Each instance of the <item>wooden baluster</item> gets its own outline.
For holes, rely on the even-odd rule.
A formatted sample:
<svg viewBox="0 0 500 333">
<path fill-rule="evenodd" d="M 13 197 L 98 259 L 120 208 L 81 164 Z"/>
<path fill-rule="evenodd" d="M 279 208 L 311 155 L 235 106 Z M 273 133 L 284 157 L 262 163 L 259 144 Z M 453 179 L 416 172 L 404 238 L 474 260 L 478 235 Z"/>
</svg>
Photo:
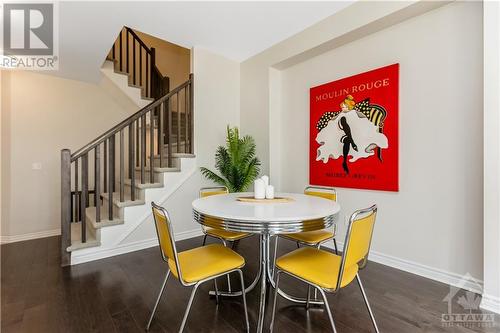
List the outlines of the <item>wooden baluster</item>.
<svg viewBox="0 0 500 333">
<path fill-rule="evenodd" d="M 187 153 L 188 153 L 188 132 L 189 128 L 188 123 L 188 100 L 187 95 L 188 91 L 186 87 L 184 90 L 184 128 L 185 126 L 184 133 L 185 143 L 184 148 L 184 152 Z"/>
<path fill-rule="evenodd" d="M 139 119 L 137 119 L 135 128 L 135 143 L 136 147 L 135 151 L 136 163 L 135 162 L 136 167 L 139 167 L 140 163 L 140 152 L 139 154 L 140 148 L 140 139 L 139 130 L 140 128 Z"/>
<path fill-rule="evenodd" d="M 126 41 L 126 70 L 127 74 L 131 73 L 129 71 L 129 31 L 130 30 L 126 29 L 126 35 L 125 33 Z"/>
<path fill-rule="evenodd" d="M 79 184 L 79 161 L 77 158 L 75 161 L 75 167 L 74 180 L 75 184 L 74 188 L 75 194 L 75 222 L 79 222 L 80 220 L 80 206 L 79 201 L 80 203 Z"/>
<path fill-rule="evenodd" d="M 167 165 L 168 167 L 172 167 L 172 146 L 173 142 L 172 137 L 172 111 L 170 106 L 170 102 L 170 98 L 166 100 L 167 105 L 167 127 L 168 125 L 167 132 L 168 139 L 167 160 Z"/>
<path fill-rule="evenodd" d="M 100 145 L 97 145 L 95 149 L 95 156 L 94 160 L 95 164 L 94 169 L 94 200 L 96 212 L 96 222 L 100 222 L 101 220 L 100 207 L 101 209 L 100 192 Z"/>
<path fill-rule="evenodd" d="M 143 115 L 141 119 L 142 120 L 141 127 L 141 184 L 145 184 L 145 174 L 146 154 L 146 115 Z"/>
<path fill-rule="evenodd" d="M 160 130 L 161 110 L 161 103 L 159 106 L 155 107 L 156 120 L 157 136 L 157 142 L 156 151 L 157 155 L 160 155 L 161 147 L 162 147 L 161 142 L 161 135 L 162 131 Z M 160 167 L 161 165 L 161 159 L 160 161 Z"/>
<path fill-rule="evenodd" d="M 177 117 L 177 137 L 176 152 L 178 153 L 180 152 L 181 138 L 181 117 L 179 99 L 179 93 L 176 93 L 176 99 Z"/>
<path fill-rule="evenodd" d="M 133 64 L 132 62 L 133 70 L 133 81 L 134 87 L 136 84 L 136 41 L 134 37 L 132 38 L 133 44 Z"/>
<path fill-rule="evenodd" d="M 190 74 L 189 77 L 189 100 L 190 126 L 190 153 L 193 154 L 194 152 L 194 93 L 194 78 L 193 74 Z"/>
<path fill-rule="evenodd" d="M 149 157 L 150 163 L 150 183 L 154 183 L 154 151 L 155 153 L 154 146 L 154 110 L 151 110 L 150 113 L 150 139 L 149 137 L 150 143 L 150 159 Z"/>
<path fill-rule="evenodd" d="M 108 218 L 110 221 L 113 220 L 113 195 L 115 179 L 115 137 L 113 134 L 109 139 L 109 162 L 108 193 Z"/>
<path fill-rule="evenodd" d="M 119 61 L 119 67 L 121 73 L 123 70 L 122 66 L 123 60 L 122 62 L 123 58 L 122 41 L 122 31 L 120 31 L 119 38 L 119 55 L 120 53 Z"/>
<path fill-rule="evenodd" d="M 139 84 L 142 89 L 142 79 L 143 75 L 142 66 L 142 45 L 139 45 Z"/>
<path fill-rule="evenodd" d="M 155 48 L 151 46 L 151 50 L 150 73 L 151 82 L 150 87 L 150 92 L 149 97 L 157 98 L 159 97 L 157 94 L 156 89 L 157 83 L 155 79 L 157 74 L 158 73 L 154 72 L 155 64 L 156 61 Z"/>
<path fill-rule="evenodd" d="M 120 132 L 120 150 L 119 155 L 120 153 L 119 160 L 119 169 L 120 175 L 119 173 L 120 179 L 120 202 L 124 202 L 124 183 L 125 179 L 124 162 L 124 132 L 123 128 Z"/>
<path fill-rule="evenodd" d="M 130 174 L 131 184 L 131 189 L 133 189 L 131 192 L 131 200 L 135 202 L 135 168 L 136 164 L 134 163 L 135 157 L 134 158 L 135 152 L 134 146 L 135 148 L 134 138 L 135 122 L 132 122 L 129 127 L 131 141 L 129 145 L 129 166 L 131 170 L 131 176 Z"/>
<path fill-rule="evenodd" d="M 108 160 L 107 155 L 108 157 L 108 145 L 107 140 L 104 141 L 103 154 L 103 192 L 106 193 L 107 193 L 107 173 L 108 167 L 107 169 Z"/>
<path fill-rule="evenodd" d="M 149 80 L 149 72 L 150 74 L 149 67 L 149 56 L 148 52 L 146 52 L 146 56 L 145 73 L 145 95 L 146 97 L 150 97 L 149 90 L 149 85 L 150 87 Z"/>
<path fill-rule="evenodd" d="M 81 204 L 80 210 L 81 218 L 81 239 L 82 243 L 86 243 L 86 221 L 85 214 L 86 208 L 88 204 L 87 200 L 88 190 L 88 153 L 87 153 L 81 157 L 82 161 L 82 185 Z"/>
<path fill-rule="evenodd" d="M 163 117 L 165 110 L 165 102 L 164 102 L 160 104 L 158 115 L 158 134 L 159 132 L 158 139 L 158 149 L 160 161 L 159 165 L 161 169 L 162 166 L 163 168 L 163 160 L 164 140 L 164 117 Z"/>
</svg>

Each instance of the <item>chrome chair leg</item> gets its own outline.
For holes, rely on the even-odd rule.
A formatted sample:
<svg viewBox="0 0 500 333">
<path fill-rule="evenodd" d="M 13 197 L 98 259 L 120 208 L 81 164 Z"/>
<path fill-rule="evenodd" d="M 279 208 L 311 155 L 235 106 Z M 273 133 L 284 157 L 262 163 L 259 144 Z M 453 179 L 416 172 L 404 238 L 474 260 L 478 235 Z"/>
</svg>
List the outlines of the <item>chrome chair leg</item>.
<svg viewBox="0 0 500 333">
<path fill-rule="evenodd" d="M 337 245 L 336 240 L 334 237 L 333 239 L 335 254 L 338 255 L 338 249 Z"/>
<path fill-rule="evenodd" d="M 155 313 L 166 286 L 166 284 L 170 274 L 170 270 L 167 270 L 167 273 L 162 285 L 153 309 L 146 327 L 146 330 L 149 330 L 151 324 Z"/>
<path fill-rule="evenodd" d="M 310 288 L 312 288 L 308 285 L 307 297 L 306 306 L 306 310 L 308 310 L 310 305 Z"/>
<path fill-rule="evenodd" d="M 204 234 L 203 243 L 202 241 L 202 246 L 205 246 L 207 237 L 207 234 Z"/>
<path fill-rule="evenodd" d="M 230 277 L 228 273 L 227 278 L 228 288 L 228 292 L 231 293 L 232 291 Z M 227 242 L 223 239 L 221 239 L 223 243 L 224 246 L 227 247 Z"/>
<path fill-rule="evenodd" d="M 278 246 L 279 236 L 275 236 L 274 252 L 272 268 L 272 279 L 274 280 L 276 269 L 277 252 Z"/>
<path fill-rule="evenodd" d="M 250 328 L 248 314 L 246 298 L 246 294 L 245 289 L 243 274 L 241 270 L 240 269 L 236 270 L 238 271 L 240 278 L 242 294 L 244 307 L 245 315 L 246 326 L 247 332 L 248 333 L 250 332 Z"/>
<path fill-rule="evenodd" d="M 189 313 L 191 307 L 193 302 L 194 297 L 198 287 L 199 287 L 200 283 L 199 282 L 194 285 L 189 301 L 187 306 L 186 311 L 183 318 L 180 329 L 179 328 L 179 333 L 182 333 L 184 329 Z"/>
<path fill-rule="evenodd" d="M 333 316 L 330 309 L 328 301 L 326 295 L 322 289 L 318 288 L 317 288 L 320 292 L 322 295 L 324 301 L 324 305 L 327 311 L 330 322 L 334 333 L 338 333 L 337 332 L 334 321 Z"/>
<path fill-rule="evenodd" d="M 379 330 L 369 303 L 360 278 L 358 273 L 357 275 L 356 273 L 356 278 L 362 294 L 365 304 L 367 308 L 374 327 L 376 332 L 379 333 Z"/>
<path fill-rule="evenodd" d="M 273 304 L 271 321 L 270 326 L 270 333 L 272 333 L 273 332 L 275 316 L 277 300 L 279 287 L 279 279 L 281 271 L 277 269 L 276 274 L 276 281 L 274 293 L 274 297 Z"/>
<path fill-rule="evenodd" d="M 214 282 L 215 293 L 216 301 L 217 306 L 219 303 L 219 294 L 218 289 L 217 280 L 215 277 Z"/>
</svg>

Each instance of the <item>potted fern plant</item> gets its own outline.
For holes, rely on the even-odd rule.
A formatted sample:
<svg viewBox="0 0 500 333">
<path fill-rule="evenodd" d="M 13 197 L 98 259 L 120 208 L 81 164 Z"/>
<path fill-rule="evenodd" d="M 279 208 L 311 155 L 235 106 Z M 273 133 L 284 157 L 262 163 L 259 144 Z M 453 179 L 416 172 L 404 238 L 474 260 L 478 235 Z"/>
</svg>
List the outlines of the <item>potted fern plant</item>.
<svg viewBox="0 0 500 333">
<path fill-rule="evenodd" d="M 215 168 L 219 171 L 220 175 L 204 167 L 200 168 L 202 174 L 208 179 L 220 185 L 226 186 L 230 192 L 242 192 L 246 191 L 256 178 L 260 172 L 261 161 L 256 156 L 256 146 L 253 138 L 249 135 L 240 138 L 238 127 L 230 128 L 228 125 L 227 130 L 226 146 L 219 146 L 216 151 L 215 158 Z"/>
</svg>

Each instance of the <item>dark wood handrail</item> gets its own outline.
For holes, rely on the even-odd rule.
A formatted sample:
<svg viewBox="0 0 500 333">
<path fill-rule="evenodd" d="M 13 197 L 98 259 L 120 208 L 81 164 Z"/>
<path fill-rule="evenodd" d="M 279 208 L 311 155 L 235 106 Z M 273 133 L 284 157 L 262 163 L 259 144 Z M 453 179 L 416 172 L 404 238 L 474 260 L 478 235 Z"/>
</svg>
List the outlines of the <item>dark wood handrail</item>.
<svg viewBox="0 0 500 333">
<path fill-rule="evenodd" d="M 161 105 L 162 103 L 170 98 L 186 87 L 191 84 L 192 78 L 191 78 L 168 93 L 164 96 L 152 102 L 110 129 L 86 145 L 74 152 L 71 156 L 71 163 L 77 159 L 90 151 L 110 137 L 116 134 L 148 112 Z"/>
<path fill-rule="evenodd" d="M 142 40 L 135 32 L 134 30 L 130 28 L 125 26 L 126 31 L 127 31 L 132 35 L 134 39 L 136 39 L 139 44 L 146 50 L 146 52 L 150 54 L 152 52 L 151 50 Z"/>
</svg>

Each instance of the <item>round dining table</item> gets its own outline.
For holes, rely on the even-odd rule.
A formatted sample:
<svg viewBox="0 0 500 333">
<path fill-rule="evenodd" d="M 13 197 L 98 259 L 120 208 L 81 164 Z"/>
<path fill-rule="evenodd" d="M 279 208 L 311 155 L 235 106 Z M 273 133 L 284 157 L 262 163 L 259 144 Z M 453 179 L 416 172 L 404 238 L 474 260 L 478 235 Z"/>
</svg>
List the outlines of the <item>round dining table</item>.
<svg viewBox="0 0 500 333">
<path fill-rule="evenodd" d="M 275 197 L 283 199 L 274 201 L 270 200 L 255 202 L 242 202 L 240 198 L 248 199 L 253 197 L 253 193 L 229 193 L 231 194 L 215 195 L 197 199 L 192 203 L 194 220 L 206 227 L 218 228 L 230 231 L 258 234 L 260 239 L 259 264 L 259 271 L 253 282 L 245 289 L 246 293 L 254 289 L 260 280 L 261 284 L 257 332 L 262 332 L 264 322 L 267 281 L 275 289 L 273 262 L 270 261 L 270 238 L 279 234 L 319 230 L 331 227 L 337 222 L 340 209 L 339 203 L 316 196 L 293 193 L 277 193 Z M 279 289 L 280 295 L 293 302 L 306 304 L 307 299 L 290 295 Z M 236 292 L 222 292 L 217 293 L 222 296 L 241 296 L 242 291 Z M 310 300 L 309 304 L 322 304 L 321 300 Z"/>
</svg>

